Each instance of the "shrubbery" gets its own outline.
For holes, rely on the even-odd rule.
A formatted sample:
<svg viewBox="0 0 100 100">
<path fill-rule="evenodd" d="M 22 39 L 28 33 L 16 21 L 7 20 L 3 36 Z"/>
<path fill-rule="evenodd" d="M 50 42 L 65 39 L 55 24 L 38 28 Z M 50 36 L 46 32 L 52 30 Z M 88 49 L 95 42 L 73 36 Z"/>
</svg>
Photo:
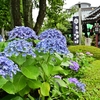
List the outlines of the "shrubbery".
<svg viewBox="0 0 100 100">
<path fill-rule="evenodd" d="M 1 43 L 0 54 L 0 90 L 1 100 L 51 100 L 67 100 L 65 99 L 72 100 L 76 100 L 74 99 L 82 98 L 82 96 L 85 91 L 85 84 L 80 81 L 79 79 L 81 78 L 80 74 L 84 75 L 81 69 L 81 68 L 85 66 L 83 62 L 88 57 L 84 56 L 84 60 L 83 59 L 72 54 L 70 52 L 66 46 L 66 40 L 65 38 L 59 30 L 53 29 L 49 29 L 45 31 L 38 36 L 37 37 L 34 31 L 33 31 L 29 28 L 22 26 L 14 28 L 9 34 L 9 37 L 7 41 Z M 38 39 L 38 42 L 34 45 L 36 46 L 32 46 L 34 39 Z M 5 91 L 7 94 L 2 96 L 2 95 Z M 15 67 L 16 63 L 18 65 Z M 10 98 L 8 99 L 8 94 Z M 87 62 L 86 66 L 88 66 Z M 14 95 L 14 97 L 11 96 Z"/>
<path fill-rule="evenodd" d="M 80 52 L 86 53 L 87 51 L 93 54 L 93 57 L 97 59 L 100 59 L 100 48 L 99 48 L 92 46 L 78 45 L 76 46 L 69 46 L 68 48 L 70 52 L 75 54 L 77 51 L 82 51 Z"/>
</svg>

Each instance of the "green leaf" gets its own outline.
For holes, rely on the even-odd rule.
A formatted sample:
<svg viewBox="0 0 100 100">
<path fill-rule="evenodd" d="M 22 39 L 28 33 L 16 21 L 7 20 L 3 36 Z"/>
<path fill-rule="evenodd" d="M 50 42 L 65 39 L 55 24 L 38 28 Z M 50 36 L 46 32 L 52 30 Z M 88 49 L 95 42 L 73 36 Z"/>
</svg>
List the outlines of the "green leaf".
<svg viewBox="0 0 100 100">
<path fill-rule="evenodd" d="M 1 99 L 0 97 L 0 100 L 12 100 L 10 99 L 15 97 L 15 95 L 14 95 L 9 94 L 5 96 Z"/>
<path fill-rule="evenodd" d="M 65 87 L 68 85 L 62 80 L 57 78 L 55 79 L 57 83 L 58 82 L 60 86 Z"/>
<path fill-rule="evenodd" d="M 49 64 L 46 63 L 42 64 L 42 66 L 43 70 L 48 77 L 49 77 L 52 71 L 54 66 L 53 66 Z"/>
<path fill-rule="evenodd" d="M 1 53 L 4 49 L 6 45 L 6 42 L 0 42 L 0 51 Z"/>
<path fill-rule="evenodd" d="M 63 60 L 59 54 L 55 53 L 55 55 L 61 62 Z"/>
<path fill-rule="evenodd" d="M 65 66 L 68 67 L 71 63 L 68 61 L 64 62 L 63 63 L 62 61 L 61 66 Z"/>
<path fill-rule="evenodd" d="M 12 100 L 22 100 L 24 99 L 19 96 L 17 96 L 11 99 Z"/>
<path fill-rule="evenodd" d="M 33 79 L 37 79 L 37 78 L 39 75 L 39 68 L 31 65 L 32 66 L 22 66 L 21 69 L 22 73 L 28 78 Z"/>
<path fill-rule="evenodd" d="M 63 68 L 62 68 L 59 66 L 54 66 L 53 71 L 50 73 L 55 74 L 62 73 L 64 71 Z"/>
<path fill-rule="evenodd" d="M 38 80 L 28 80 L 28 86 L 33 89 L 36 89 L 41 87 L 42 83 Z"/>
<path fill-rule="evenodd" d="M 16 92 L 15 91 L 15 87 L 12 82 L 8 81 L 2 88 L 3 90 L 10 94 L 15 94 Z"/>
<path fill-rule="evenodd" d="M 61 92 L 59 90 L 55 89 L 53 89 L 52 92 L 52 97 L 58 97 L 56 96 L 61 95 Z"/>
<path fill-rule="evenodd" d="M 36 45 L 37 43 L 41 41 L 37 39 L 33 41 L 35 42 Z"/>
<path fill-rule="evenodd" d="M 1 76 L 0 77 L 0 87 L 1 89 L 3 85 L 6 84 L 7 80 Z"/>
<path fill-rule="evenodd" d="M 41 93 L 43 96 L 49 96 L 50 88 L 50 84 L 46 82 L 43 82 L 41 88 L 40 87 Z"/>
<path fill-rule="evenodd" d="M 34 58 L 29 55 L 27 57 L 26 55 L 26 60 L 23 64 L 22 66 L 28 66 L 33 64 L 34 63 L 35 64 L 36 63 Z"/>
<path fill-rule="evenodd" d="M 28 96 L 30 99 L 31 100 L 35 100 L 29 93 Z"/>
<path fill-rule="evenodd" d="M 26 95 L 24 94 L 28 94 L 30 91 L 30 89 L 27 85 L 25 88 L 20 91 L 19 92 L 20 96 L 22 96 L 22 97 Z"/>
<path fill-rule="evenodd" d="M 23 74 L 19 73 L 15 75 L 14 78 L 13 83 L 15 87 L 16 91 L 17 92 L 18 92 L 23 89 L 26 85 L 26 78 Z"/>
<path fill-rule="evenodd" d="M 11 58 L 12 60 L 20 66 L 21 65 L 26 61 L 26 57 L 24 57 L 20 54 L 17 56 L 13 55 Z"/>
</svg>

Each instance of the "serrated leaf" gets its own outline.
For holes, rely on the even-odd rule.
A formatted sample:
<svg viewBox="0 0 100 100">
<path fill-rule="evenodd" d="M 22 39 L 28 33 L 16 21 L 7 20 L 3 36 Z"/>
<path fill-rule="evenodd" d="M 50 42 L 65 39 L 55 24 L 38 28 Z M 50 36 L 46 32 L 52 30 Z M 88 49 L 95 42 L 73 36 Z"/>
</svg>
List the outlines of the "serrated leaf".
<svg viewBox="0 0 100 100">
<path fill-rule="evenodd" d="M 46 82 L 43 82 L 41 87 L 40 90 L 42 95 L 45 96 L 49 96 L 50 88 L 50 84 Z"/>
<path fill-rule="evenodd" d="M 26 85 L 26 78 L 23 74 L 19 73 L 15 75 L 14 78 L 13 83 L 15 87 L 16 91 L 17 92 L 23 89 Z"/>
<path fill-rule="evenodd" d="M 22 73 L 28 78 L 33 79 L 37 79 L 37 78 L 39 75 L 39 68 L 34 66 L 22 66 L 21 69 Z"/>
<path fill-rule="evenodd" d="M 0 77 L 0 87 L 1 89 L 3 85 L 6 84 L 7 80 L 1 76 Z"/>
</svg>

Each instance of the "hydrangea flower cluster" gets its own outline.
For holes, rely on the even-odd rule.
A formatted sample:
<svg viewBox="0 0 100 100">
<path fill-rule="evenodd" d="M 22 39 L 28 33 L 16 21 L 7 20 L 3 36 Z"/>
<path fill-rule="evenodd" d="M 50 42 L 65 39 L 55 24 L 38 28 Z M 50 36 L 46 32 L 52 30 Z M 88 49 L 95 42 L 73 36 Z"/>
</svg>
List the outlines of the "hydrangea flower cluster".
<svg viewBox="0 0 100 100">
<path fill-rule="evenodd" d="M 21 54 L 22 56 L 31 55 L 33 56 L 31 57 L 36 57 L 35 53 L 32 51 L 34 51 L 32 47 L 33 46 L 31 42 L 27 42 L 26 40 L 21 39 L 19 40 L 14 40 L 8 43 L 8 44 L 4 50 L 4 52 L 7 57 L 11 57 L 13 55 L 19 56 L 17 55 Z"/>
<path fill-rule="evenodd" d="M 78 63 L 74 61 L 70 61 L 72 64 L 69 65 L 69 68 L 75 71 L 78 71 L 79 68 L 79 64 Z"/>
<path fill-rule="evenodd" d="M 18 26 L 16 27 L 9 32 L 8 35 L 9 38 L 7 39 L 12 40 L 16 38 L 27 39 L 31 38 L 36 39 L 38 38 L 35 32 L 35 31 L 28 27 L 22 26 Z"/>
<path fill-rule="evenodd" d="M 66 54 L 66 56 L 69 52 L 69 51 L 66 46 L 67 46 L 66 41 L 66 39 L 59 30 L 53 29 L 49 29 L 43 32 L 39 35 L 39 39 L 42 40 L 36 45 L 36 49 L 37 49 L 42 52 L 48 52 L 52 53 L 57 52 L 61 54 Z"/>
<path fill-rule="evenodd" d="M 15 65 L 13 61 L 9 59 L 4 56 L 0 56 L 0 75 L 4 77 L 5 79 L 8 75 L 11 79 L 12 78 L 14 73 L 15 74 L 18 72 L 16 71 L 20 71 L 17 65 L 16 64 Z"/>
<path fill-rule="evenodd" d="M 77 87 L 77 88 L 83 92 L 87 91 L 85 89 L 85 84 L 84 84 L 80 82 L 75 78 L 68 78 L 68 80 L 70 83 L 74 83 Z"/>
<path fill-rule="evenodd" d="M 60 41 L 64 43 L 66 45 L 67 44 L 66 39 L 62 34 L 61 31 L 54 29 L 49 29 L 41 33 L 38 37 L 39 40 L 42 40 L 46 38 L 59 39 L 60 39 Z"/>
</svg>

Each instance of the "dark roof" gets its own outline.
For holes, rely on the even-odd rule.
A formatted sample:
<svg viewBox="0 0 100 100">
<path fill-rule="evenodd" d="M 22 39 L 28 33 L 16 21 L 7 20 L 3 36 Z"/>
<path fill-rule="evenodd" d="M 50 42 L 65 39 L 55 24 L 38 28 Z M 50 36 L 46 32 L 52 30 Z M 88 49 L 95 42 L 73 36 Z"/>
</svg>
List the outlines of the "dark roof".
<svg viewBox="0 0 100 100">
<path fill-rule="evenodd" d="M 93 20 L 96 21 L 100 20 L 100 6 L 98 7 L 97 7 L 92 11 L 91 11 L 87 17 L 86 16 L 85 20 L 90 21 L 90 20 L 93 21 Z"/>
<path fill-rule="evenodd" d="M 99 13 L 100 13 L 100 6 L 98 7 L 97 7 L 92 11 L 90 13 L 88 17 L 90 17 L 94 16 Z"/>
<path fill-rule="evenodd" d="M 86 2 L 80 2 L 74 5 L 85 4 L 86 4 L 90 6 L 91 6 L 91 4 Z"/>
</svg>

